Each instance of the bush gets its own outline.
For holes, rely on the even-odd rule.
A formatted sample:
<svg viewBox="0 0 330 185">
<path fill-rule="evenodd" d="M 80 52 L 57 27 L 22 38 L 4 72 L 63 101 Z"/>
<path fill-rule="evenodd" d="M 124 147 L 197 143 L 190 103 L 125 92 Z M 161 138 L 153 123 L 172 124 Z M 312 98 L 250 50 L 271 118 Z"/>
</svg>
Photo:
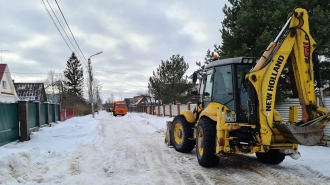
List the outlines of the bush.
<svg viewBox="0 0 330 185">
<path fill-rule="evenodd" d="M 75 106 L 74 104 L 74 109 L 78 116 L 82 116 L 87 115 L 92 113 L 91 107 L 90 105 L 82 104 L 76 104 Z"/>
</svg>

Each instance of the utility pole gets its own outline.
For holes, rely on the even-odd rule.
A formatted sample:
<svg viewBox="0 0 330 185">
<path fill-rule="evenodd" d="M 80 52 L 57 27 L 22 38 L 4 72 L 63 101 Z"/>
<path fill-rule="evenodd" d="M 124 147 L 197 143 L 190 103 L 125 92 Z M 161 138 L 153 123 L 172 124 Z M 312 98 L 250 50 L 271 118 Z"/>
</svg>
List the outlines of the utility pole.
<svg viewBox="0 0 330 185">
<path fill-rule="evenodd" d="M 89 92 L 90 90 L 89 94 L 89 98 L 91 103 L 92 111 L 92 116 L 94 119 L 94 106 L 93 104 L 94 100 L 93 102 L 92 87 L 92 79 L 91 64 L 90 66 L 91 62 L 89 57 L 88 60 L 88 64 L 89 78 L 90 82 L 89 87 Z"/>
<path fill-rule="evenodd" d="M 89 78 L 90 82 L 89 86 L 90 84 L 89 91 L 90 91 L 89 98 L 91 103 L 92 111 L 92 115 L 93 119 L 95 117 L 94 112 L 94 101 L 93 94 L 92 75 L 91 60 L 90 58 L 94 56 L 103 53 L 101 52 L 103 51 L 99 52 L 93 55 L 88 58 L 88 64 Z"/>
</svg>

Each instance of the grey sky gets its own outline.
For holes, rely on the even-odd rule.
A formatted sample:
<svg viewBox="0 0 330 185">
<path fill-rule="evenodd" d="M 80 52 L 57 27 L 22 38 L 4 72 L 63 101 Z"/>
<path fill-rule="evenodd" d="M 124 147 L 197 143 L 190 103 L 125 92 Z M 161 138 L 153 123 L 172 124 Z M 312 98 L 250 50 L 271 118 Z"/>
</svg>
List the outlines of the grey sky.
<svg viewBox="0 0 330 185">
<path fill-rule="evenodd" d="M 91 1 L 83 0 L 57 0 L 72 31 L 86 59 L 100 50 L 104 53 L 91 58 L 94 75 L 102 84 L 103 88 L 101 96 L 104 102 L 113 93 L 118 99 L 132 97 L 147 90 L 148 77 L 152 75 L 152 71 L 157 69 L 162 60 L 168 60 L 172 54 L 180 54 L 190 66 L 187 72 L 188 76 L 197 68 L 195 61 L 204 61 L 206 49 L 213 49 L 213 44 L 221 44 L 221 35 L 219 31 L 223 17 L 222 9 L 227 1 L 211 0 L 202 1 L 192 0 L 187 1 L 165 0 L 141 0 L 135 1 L 125 0 L 95 0 Z M 45 81 L 48 71 L 53 70 L 57 73 L 63 73 L 66 67 L 66 62 L 71 55 L 71 51 L 66 44 L 45 9 L 41 0 L 0 0 L 0 50 L 10 50 L 2 53 L 2 63 L 7 63 L 12 74 L 12 78 L 17 82 L 28 82 Z M 71 39 L 72 38 L 62 18 L 54 0 L 48 0 Z M 78 56 L 84 68 L 85 80 L 87 77 L 87 63 L 76 46 L 75 42 L 71 40 L 76 48 L 75 52 Z M 62 32 L 70 47 L 73 48 L 66 35 Z M 47 0 L 43 0 L 48 6 Z M 56 22 L 56 17 L 52 14 Z"/>
</svg>

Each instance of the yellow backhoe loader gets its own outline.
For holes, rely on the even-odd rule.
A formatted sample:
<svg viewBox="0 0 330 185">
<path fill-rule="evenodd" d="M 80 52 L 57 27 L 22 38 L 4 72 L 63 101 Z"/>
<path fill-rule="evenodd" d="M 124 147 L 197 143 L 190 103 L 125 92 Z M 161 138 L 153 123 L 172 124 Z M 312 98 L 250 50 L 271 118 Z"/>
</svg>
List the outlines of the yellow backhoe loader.
<svg viewBox="0 0 330 185">
<path fill-rule="evenodd" d="M 318 105 L 315 88 L 321 88 L 318 65 L 318 58 L 315 51 L 316 43 L 310 34 L 307 10 L 296 8 L 289 15 L 286 23 L 276 38 L 268 47 L 261 58 L 249 57 L 241 57 L 216 60 L 207 65 L 203 73 L 194 73 L 193 82 L 200 80 L 200 89 L 193 94 L 199 95 L 200 99 L 194 111 L 184 110 L 169 123 L 165 140 L 168 145 L 172 145 L 179 152 L 190 152 L 196 147 L 197 160 L 202 167 L 212 167 L 217 165 L 221 154 L 232 154 L 236 153 L 251 154 L 256 153 L 257 159 L 261 162 L 271 164 L 280 164 L 288 154 L 295 159 L 299 158 L 298 145 L 314 145 L 319 142 L 323 134 L 323 130 L 330 120 L 330 115 L 324 104 Z M 278 81 L 285 64 L 289 57 L 292 63 L 296 86 L 298 90 L 300 104 L 305 105 L 308 116 L 308 121 L 298 121 L 298 107 L 292 106 L 289 110 L 289 120 L 284 121 L 275 109 L 275 99 Z M 322 89 L 318 94 L 323 101 Z"/>
</svg>

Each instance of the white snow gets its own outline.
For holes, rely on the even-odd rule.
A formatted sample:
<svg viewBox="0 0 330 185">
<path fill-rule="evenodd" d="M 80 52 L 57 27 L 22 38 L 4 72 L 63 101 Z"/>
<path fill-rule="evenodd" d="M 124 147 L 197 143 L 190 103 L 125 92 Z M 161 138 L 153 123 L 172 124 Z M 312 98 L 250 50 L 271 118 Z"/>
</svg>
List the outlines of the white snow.
<svg viewBox="0 0 330 185">
<path fill-rule="evenodd" d="M 187 154 L 178 153 L 173 148 L 165 146 L 164 137 L 166 121 L 174 118 L 153 116 L 143 113 L 129 113 L 125 116 L 113 117 L 111 113 L 101 111 L 94 119 L 90 115 L 82 117 L 77 117 L 55 124 L 51 127 L 44 127 L 31 135 L 31 140 L 26 142 L 12 142 L 0 148 L 0 184 L 10 185 L 17 184 L 120 184 L 217 184 L 221 182 L 229 184 L 253 183 L 260 184 L 326 184 L 330 184 L 330 148 L 322 146 L 299 146 L 299 150 L 302 156 L 299 160 L 294 160 L 288 157 L 281 164 L 274 166 L 259 164 L 253 155 L 235 155 L 231 157 L 224 156 L 217 168 L 203 168 L 199 166 L 196 157 L 195 150 Z"/>
</svg>

